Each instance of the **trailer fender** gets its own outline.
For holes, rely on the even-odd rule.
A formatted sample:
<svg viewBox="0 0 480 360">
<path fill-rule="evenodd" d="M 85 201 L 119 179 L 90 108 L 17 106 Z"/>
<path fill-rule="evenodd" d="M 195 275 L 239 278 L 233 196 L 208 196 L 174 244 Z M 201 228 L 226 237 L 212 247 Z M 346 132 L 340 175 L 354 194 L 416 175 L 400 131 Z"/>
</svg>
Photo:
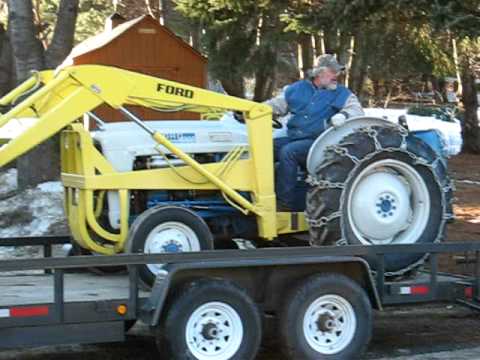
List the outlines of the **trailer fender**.
<svg viewBox="0 0 480 360">
<path fill-rule="evenodd" d="M 249 259 L 212 261 L 169 264 L 165 266 L 165 270 L 157 275 L 150 297 L 141 308 L 139 316 L 143 322 L 153 327 L 158 325 L 164 314 L 170 299 L 184 284 L 199 278 L 226 278 L 235 282 L 247 290 L 254 300 L 261 299 L 266 302 L 274 302 L 282 298 L 275 295 L 284 292 L 287 283 L 290 288 L 294 277 L 296 282 L 301 278 L 305 278 L 317 273 L 342 274 L 348 276 L 361 285 L 365 290 L 370 300 L 372 308 L 381 310 L 382 306 L 368 263 L 361 258 L 349 256 L 333 256 L 317 257 L 307 256 L 298 258 L 287 258 Z"/>
</svg>

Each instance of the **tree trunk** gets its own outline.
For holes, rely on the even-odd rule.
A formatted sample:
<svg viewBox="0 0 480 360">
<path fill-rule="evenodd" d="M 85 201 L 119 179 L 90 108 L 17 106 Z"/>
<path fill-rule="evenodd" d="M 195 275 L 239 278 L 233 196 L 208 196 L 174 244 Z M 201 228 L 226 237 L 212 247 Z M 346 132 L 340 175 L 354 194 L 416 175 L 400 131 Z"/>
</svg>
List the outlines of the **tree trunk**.
<svg viewBox="0 0 480 360">
<path fill-rule="evenodd" d="M 52 40 L 45 54 L 45 62 L 47 68 L 52 69 L 56 67 L 63 62 L 70 52 L 73 46 L 76 20 L 78 11 L 79 0 L 62 0 L 60 3 L 57 15 L 57 21 Z"/>
<path fill-rule="evenodd" d="M 336 28 L 332 27 L 328 29 L 324 29 L 323 34 L 324 32 L 324 39 L 325 53 L 334 54 L 338 53 L 338 31 Z"/>
<path fill-rule="evenodd" d="M 9 26 L 12 45 L 16 66 L 17 77 L 20 82 L 28 77 L 31 70 L 40 70 L 44 69 L 46 55 L 48 55 L 48 66 L 54 67 L 68 55 L 73 45 L 73 38 L 76 16 L 78 9 L 78 0 L 61 0 L 57 17 L 57 22 L 51 47 L 45 55 L 43 47 L 37 37 L 33 20 L 33 10 L 31 0 L 9 0 Z M 54 136 L 18 159 L 17 161 L 18 175 L 17 182 L 20 189 L 31 187 L 46 181 L 58 180 L 60 172 L 59 143 L 59 136 Z"/>
<path fill-rule="evenodd" d="M 209 61 L 209 70 L 213 76 L 221 82 L 223 88 L 228 95 L 240 97 L 245 97 L 245 92 L 244 73 L 242 67 L 244 59 L 241 59 L 225 49 L 230 49 L 231 44 L 222 43 L 224 36 L 224 32 L 212 31 L 209 38 L 209 53 L 214 53 L 218 55 L 212 57 L 212 61 Z M 250 51 L 251 45 L 245 43 L 251 43 L 242 37 L 236 40 L 235 42 L 240 48 L 244 48 L 247 55 Z"/>
<path fill-rule="evenodd" d="M 480 128 L 479 128 L 477 112 L 478 104 L 475 82 L 475 76 L 473 70 L 466 60 L 462 65 L 461 77 L 462 87 L 462 100 L 465 112 L 464 116 L 464 120 L 462 123 L 463 147 L 464 152 L 480 154 Z"/>
<path fill-rule="evenodd" d="M 350 82 L 350 71 L 349 71 L 352 67 L 354 49 L 355 45 L 355 39 L 354 37 L 349 35 L 348 38 L 348 44 L 345 50 L 341 52 L 344 54 L 342 55 L 344 56 L 340 57 L 340 62 L 344 64 L 346 66 L 345 77 L 345 86 L 349 88 Z"/>
<path fill-rule="evenodd" d="M 349 86 L 352 90 L 360 99 L 364 104 L 365 102 L 363 91 L 365 81 L 367 77 L 367 65 L 368 57 L 367 55 L 368 47 L 365 47 L 366 43 L 365 35 L 361 29 L 355 36 L 354 46 L 354 50 L 352 58 L 352 65 L 349 72 Z"/>
<path fill-rule="evenodd" d="M 266 15 L 259 20 L 259 27 L 258 46 L 256 51 L 253 56 L 256 60 L 255 75 L 255 87 L 253 100 L 259 102 L 264 101 L 272 97 L 276 79 L 278 60 L 277 52 L 280 45 L 279 44 L 280 37 L 278 35 L 281 31 L 282 25 L 275 14 L 270 14 L 270 16 Z"/>
<path fill-rule="evenodd" d="M 115 12 L 117 13 L 126 19 L 129 20 L 145 14 L 147 9 L 146 0 L 141 1 L 137 0 L 116 0 Z"/>
<path fill-rule="evenodd" d="M 456 77 L 458 85 L 456 93 L 458 95 L 462 93 L 461 77 L 459 65 L 459 60 L 458 56 L 457 43 L 456 39 L 453 36 L 451 40 L 452 46 L 452 54 L 455 67 Z"/>
<path fill-rule="evenodd" d="M 347 64 L 351 55 L 351 49 L 352 43 L 350 34 L 346 32 L 342 32 L 339 37 L 339 45 L 336 54 L 338 61 L 343 64 Z"/>
<path fill-rule="evenodd" d="M 201 39 L 202 27 L 200 22 L 193 20 L 191 21 L 190 30 L 190 45 L 196 50 L 200 52 L 201 52 Z"/>
<path fill-rule="evenodd" d="M 160 21 L 160 20 L 162 17 L 160 5 L 161 5 L 161 1 L 159 0 L 145 0 L 146 5 L 149 15 L 156 19 Z"/>
<path fill-rule="evenodd" d="M 13 54 L 10 42 L 8 35 L 4 29 L 3 24 L 0 24 L 0 97 L 4 95 L 11 90 L 15 83 L 14 70 Z"/>
<path fill-rule="evenodd" d="M 311 35 L 307 34 L 301 34 L 298 41 L 299 47 L 299 71 L 302 77 L 306 77 L 308 70 L 312 69 L 313 65 L 313 61 L 314 55 Z"/>
<path fill-rule="evenodd" d="M 36 35 L 33 19 L 32 0 L 8 0 L 9 18 L 9 32 L 16 68 L 16 74 L 17 82 L 22 82 L 29 77 L 31 70 L 44 70 L 44 50 Z"/>
<path fill-rule="evenodd" d="M 324 35 L 323 31 L 320 31 L 319 34 L 315 35 L 314 34 L 315 48 L 315 56 L 317 57 L 321 55 L 325 54 L 325 46 Z"/>
<path fill-rule="evenodd" d="M 230 73 L 232 74 L 226 74 L 223 76 L 219 76 L 219 79 L 225 91 L 229 95 L 239 97 L 245 97 L 245 90 L 243 78 L 242 74 L 236 74 Z"/>
<path fill-rule="evenodd" d="M 171 0 L 159 0 L 161 4 L 161 20 L 162 24 L 168 28 L 172 28 L 171 19 L 174 5 Z"/>
<path fill-rule="evenodd" d="M 371 80 L 373 89 L 373 96 L 375 103 L 375 104 L 381 100 L 382 90 L 381 84 L 380 83 L 380 79 L 376 78 L 372 78 Z"/>
<path fill-rule="evenodd" d="M 17 168 L 18 172 L 17 179 L 18 189 L 24 189 L 33 187 L 43 182 L 50 181 L 58 181 L 60 174 L 60 155 L 59 136 L 57 135 L 40 144 L 25 155 L 17 159 Z"/>
</svg>

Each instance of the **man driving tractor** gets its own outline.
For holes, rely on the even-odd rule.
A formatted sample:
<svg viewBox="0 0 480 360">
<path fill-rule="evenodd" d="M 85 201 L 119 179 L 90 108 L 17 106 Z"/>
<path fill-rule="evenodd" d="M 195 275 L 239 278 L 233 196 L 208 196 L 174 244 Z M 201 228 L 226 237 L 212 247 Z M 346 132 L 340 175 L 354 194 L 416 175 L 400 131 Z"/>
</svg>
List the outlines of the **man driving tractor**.
<svg viewBox="0 0 480 360">
<path fill-rule="evenodd" d="M 308 152 L 315 139 L 330 125 L 336 127 L 342 126 L 350 118 L 363 115 L 364 113 L 358 98 L 345 86 L 337 84 L 337 76 L 345 70 L 345 66 L 338 63 L 335 57 L 329 53 L 318 57 L 313 68 L 309 73 L 307 79 L 300 80 L 289 85 L 280 95 L 265 102 L 273 108 L 273 113 L 280 116 L 291 114 L 287 124 L 287 135 L 274 139 L 274 156 L 278 164 L 276 171 L 276 180 L 275 184 L 277 197 L 278 211 L 296 211 L 294 204 L 295 190 L 297 172 L 292 170 L 300 166 L 305 167 Z"/>
</svg>

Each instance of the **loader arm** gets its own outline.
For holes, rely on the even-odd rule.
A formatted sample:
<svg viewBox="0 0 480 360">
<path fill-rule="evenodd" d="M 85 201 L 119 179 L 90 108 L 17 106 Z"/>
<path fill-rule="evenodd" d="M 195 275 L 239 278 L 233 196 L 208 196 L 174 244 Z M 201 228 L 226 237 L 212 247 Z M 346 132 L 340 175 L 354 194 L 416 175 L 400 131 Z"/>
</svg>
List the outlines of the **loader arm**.
<svg viewBox="0 0 480 360">
<path fill-rule="evenodd" d="M 69 124 L 80 118 L 85 113 L 104 103 L 116 109 L 126 105 L 138 105 L 161 111 L 184 110 L 201 113 L 221 112 L 227 110 L 233 110 L 245 112 L 248 121 L 262 117 L 266 119 L 271 118 L 271 108 L 265 105 L 166 80 L 116 68 L 96 65 L 83 65 L 64 68 L 55 77 L 52 70 L 40 72 L 0 99 L 0 105 L 8 105 L 37 84 L 42 84 L 41 88 L 0 117 L 0 128 L 15 118 L 33 117 L 37 119 L 36 124 L 0 150 L 0 166 L 3 166 L 50 137 Z M 271 128 L 270 123 L 264 121 L 267 128 Z"/>
<path fill-rule="evenodd" d="M 273 181 L 273 155 L 271 115 L 272 111 L 269 106 L 158 78 L 116 68 L 96 65 L 83 65 L 65 68 L 55 75 L 52 71 L 40 72 L 0 99 L 0 105 L 12 104 L 30 89 L 41 84 L 38 89 L 0 117 L 0 127 L 17 118 L 34 117 L 35 123 L 16 138 L 0 148 L 0 166 L 5 165 L 57 133 L 63 129 L 100 105 L 104 103 L 129 115 L 124 106 L 129 105 L 143 106 L 159 111 L 188 111 L 206 114 L 219 113 L 229 110 L 240 111 L 245 114 L 249 143 L 249 151 L 252 165 L 249 169 L 251 181 L 249 187 L 253 195 L 251 202 L 244 198 L 234 189 L 174 145 L 160 133 L 151 133 L 153 139 L 180 158 L 195 171 L 215 185 L 240 207 L 257 215 L 260 235 L 271 240 L 277 235 Z"/>
</svg>

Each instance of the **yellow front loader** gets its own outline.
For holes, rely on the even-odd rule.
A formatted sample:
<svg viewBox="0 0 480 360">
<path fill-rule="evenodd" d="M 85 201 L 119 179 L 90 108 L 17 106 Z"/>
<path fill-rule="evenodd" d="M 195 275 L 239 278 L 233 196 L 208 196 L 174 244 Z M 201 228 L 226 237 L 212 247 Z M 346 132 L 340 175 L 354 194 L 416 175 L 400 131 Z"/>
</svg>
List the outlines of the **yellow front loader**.
<svg viewBox="0 0 480 360">
<path fill-rule="evenodd" d="M 195 212 L 202 206 L 190 207 L 175 203 L 135 211 L 131 199 L 146 191 L 164 191 L 222 195 L 224 205 L 234 210 L 235 216 L 253 217 L 258 239 L 273 240 L 281 233 L 305 231 L 307 227 L 302 213 L 277 213 L 275 200 L 272 140 L 272 111 L 270 106 L 116 68 L 92 65 L 67 67 L 56 73 L 49 71 L 40 72 L 0 99 L 0 105 L 5 106 L 17 102 L 20 97 L 25 98 L 0 118 L 0 127 L 17 118 L 35 118 L 35 123 L 21 134 L 0 148 L 0 166 L 7 164 L 45 140 L 61 131 L 61 176 L 65 191 L 65 210 L 74 241 L 82 248 L 99 254 L 111 254 L 129 251 L 136 252 L 152 252 L 198 250 L 213 248 L 213 237 L 204 219 Z M 201 113 L 208 117 L 228 111 L 238 111 L 244 113 L 248 136 L 248 145 L 234 148 L 217 161 L 200 163 L 161 133 L 152 129 L 125 106 L 129 105 L 146 107 L 160 111 L 188 111 Z M 124 114 L 125 118 L 138 124 L 156 141 L 159 155 L 164 156 L 169 166 L 158 168 L 118 172 L 95 145 L 90 133 L 83 125 L 82 116 L 91 112 L 101 104 L 106 104 Z M 119 229 L 113 229 L 102 220 L 102 212 L 105 207 L 106 194 L 115 195 L 119 205 Z M 150 282 L 156 267 L 146 267 L 143 274 L 146 282 Z"/>
</svg>

